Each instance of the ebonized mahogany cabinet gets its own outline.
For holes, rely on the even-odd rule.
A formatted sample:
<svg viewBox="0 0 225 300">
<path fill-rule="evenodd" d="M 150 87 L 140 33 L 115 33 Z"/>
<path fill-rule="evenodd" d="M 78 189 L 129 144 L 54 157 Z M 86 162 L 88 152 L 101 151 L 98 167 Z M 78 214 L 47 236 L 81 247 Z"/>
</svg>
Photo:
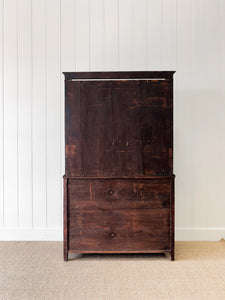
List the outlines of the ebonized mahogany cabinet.
<svg viewBox="0 0 225 300">
<path fill-rule="evenodd" d="M 81 72 L 65 73 L 65 157 L 64 196 L 64 259 L 68 260 L 68 253 L 147 253 L 154 252 L 163 253 L 168 252 L 174 261 L 174 190 L 173 155 L 173 71 L 157 72 Z"/>
</svg>

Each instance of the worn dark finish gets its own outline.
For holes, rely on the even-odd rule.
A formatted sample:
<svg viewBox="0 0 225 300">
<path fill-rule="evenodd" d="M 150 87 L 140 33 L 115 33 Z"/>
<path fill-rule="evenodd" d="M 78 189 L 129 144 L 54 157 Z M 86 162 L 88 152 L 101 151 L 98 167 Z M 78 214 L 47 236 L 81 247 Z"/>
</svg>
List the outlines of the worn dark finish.
<svg viewBox="0 0 225 300">
<path fill-rule="evenodd" d="M 67 206 L 68 208 L 67 204 L 68 186 L 68 179 L 66 178 L 63 179 L 64 185 L 64 208 L 63 206 L 64 212 L 63 210 L 64 220 L 63 228 L 64 236 L 64 260 L 67 261 L 68 259 L 68 250 L 67 252 L 68 246 L 68 230 L 67 215 L 68 211 Z"/>
<path fill-rule="evenodd" d="M 69 241 L 69 249 L 86 250 L 98 251 L 102 249 L 109 251 L 133 250 L 136 251 L 140 249 L 145 250 L 152 250 L 157 249 L 162 250 L 166 250 L 170 249 L 170 213 L 169 209 L 157 209 L 153 210 L 149 209 L 133 209 L 129 210 L 125 209 L 113 210 L 78 210 L 69 213 L 69 226 L 70 230 Z"/>
<path fill-rule="evenodd" d="M 66 99 L 66 176 L 119 176 L 124 175 L 128 176 L 161 175 L 168 175 L 172 174 L 172 133 L 173 129 L 172 118 L 172 86 L 166 81 L 134 80 L 136 81 L 88 81 L 78 82 L 68 81 L 66 87 L 67 94 Z"/>
<path fill-rule="evenodd" d="M 171 256 L 171 260 L 174 261 L 175 259 L 175 250 L 174 248 L 175 238 L 174 234 L 175 230 L 174 223 L 175 225 L 175 192 L 174 188 L 175 182 L 174 184 L 174 180 L 175 179 L 171 180 L 171 192 L 170 209 L 170 247 L 171 251 L 170 252 Z"/>
<path fill-rule="evenodd" d="M 122 72 L 63 72 L 64 75 L 66 80 L 71 80 L 76 79 L 74 80 L 89 79 L 153 79 L 158 78 L 162 80 L 165 79 L 172 79 L 175 72 L 176 71 L 136 71 L 138 72 L 133 71 L 133 72 L 124 71 Z"/>
<path fill-rule="evenodd" d="M 70 212 L 71 210 L 88 209 L 136 209 L 140 208 L 145 209 L 166 208 L 170 208 L 170 190 L 171 188 L 170 179 L 158 179 L 146 180 L 132 179 L 128 180 L 114 179 L 85 180 L 69 179 L 68 186 L 68 208 Z"/>
<path fill-rule="evenodd" d="M 174 260 L 174 190 L 173 155 L 173 71 L 157 72 L 65 72 L 65 114 L 66 172 L 64 178 L 64 259 L 68 260 L 68 253 L 123 252 L 169 252 Z"/>
</svg>

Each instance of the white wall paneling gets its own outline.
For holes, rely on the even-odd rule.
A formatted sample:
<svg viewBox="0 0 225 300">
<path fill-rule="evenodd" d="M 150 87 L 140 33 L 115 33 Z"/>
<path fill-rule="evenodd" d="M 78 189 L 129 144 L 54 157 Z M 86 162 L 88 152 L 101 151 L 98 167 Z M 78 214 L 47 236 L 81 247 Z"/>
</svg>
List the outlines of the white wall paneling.
<svg viewBox="0 0 225 300">
<path fill-rule="evenodd" d="M 4 224 L 4 142 L 3 144 L 4 138 L 4 80 L 3 82 L 4 76 L 3 72 L 4 70 L 4 66 L 3 59 L 4 61 L 3 48 L 3 43 L 2 43 L 4 35 L 3 28 L 4 28 L 3 24 L 4 20 L 3 17 L 4 9 L 4 5 L 3 0 L 1 0 L 0 3 L 0 39 L 1 43 L 0 52 L 0 228 L 3 228 Z"/>
<path fill-rule="evenodd" d="M 177 1 L 177 69 L 176 67 L 177 75 L 177 89 L 176 100 L 177 110 L 176 129 L 177 127 L 178 164 L 176 172 L 177 177 L 176 184 L 176 196 L 181 199 L 176 206 L 177 224 L 182 224 L 185 228 L 192 223 L 192 206 L 193 202 L 192 195 L 192 174 L 193 170 L 192 167 L 193 143 L 192 139 L 193 135 L 190 131 L 193 131 L 192 122 L 193 113 L 195 112 L 193 105 L 193 99 L 190 94 L 192 91 L 192 15 L 192 1 L 187 0 Z M 180 126 L 182 126 L 182 130 L 180 130 Z"/>
<path fill-rule="evenodd" d="M 163 61 L 162 56 L 162 0 L 157 1 L 153 0 L 149 0 L 147 3 L 147 10 L 148 15 L 147 20 L 147 29 L 148 37 L 147 41 L 148 45 L 148 57 L 147 55 L 148 61 L 148 70 L 162 70 L 163 64 L 162 66 Z"/>
<path fill-rule="evenodd" d="M 90 71 L 93 71 L 104 70 L 105 60 L 105 45 L 104 47 L 105 36 L 104 31 L 105 33 L 105 24 L 104 11 L 105 5 L 104 0 L 96 0 L 94 1 L 90 1 L 89 5 L 90 17 L 89 22 L 86 23 L 89 24 L 89 34 L 90 38 L 89 51 L 89 59 L 90 57 L 89 67 Z"/>
<path fill-rule="evenodd" d="M 160 70 L 176 70 L 174 100 L 174 162 L 176 178 L 176 240 L 216 240 L 225 237 L 225 205 L 223 189 L 225 178 L 225 162 L 224 158 L 225 146 L 225 117 L 225 4 L 223 0 L 114 0 L 0 0 L 0 179 L 0 240 L 62 240 L 62 176 L 64 172 L 64 78 L 61 71 Z"/>
<path fill-rule="evenodd" d="M 147 1 L 145 0 L 134 0 L 133 3 L 133 41 L 132 45 L 133 49 L 133 70 L 147 70 L 147 49 L 147 28 L 148 30 L 147 23 L 147 12 L 148 14 L 147 7 Z"/>
<path fill-rule="evenodd" d="M 217 0 L 213 1 L 206 0 L 206 36 L 207 34 L 206 43 L 206 75 L 205 79 L 206 97 L 206 109 L 207 123 L 206 125 L 207 133 L 210 137 L 210 140 L 208 137 L 206 146 L 208 150 L 207 152 L 212 154 L 212 159 L 208 160 L 208 168 L 211 172 L 207 172 L 208 194 L 207 200 L 208 208 L 211 213 L 208 215 L 207 222 L 209 228 L 213 226 L 220 227 L 224 221 L 225 213 L 222 215 L 218 208 L 220 204 L 224 201 L 223 186 L 224 178 L 220 176 L 224 174 L 223 150 L 224 144 L 224 114 L 223 114 L 225 99 L 221 99 L 221 65 L 222 55 L 224 56 L 221 51 L 221 29 L 222 31 L 221 22 L 220 7 L 223 1 Z M 213 190 L 209 185 L 214 186 Z M 213 155 L 217 159 L 213 159 Z M 214 201 L 210 201 L 211 198 Z"/>
<path fill-rule="evenodd" d="M 32 100 L 32 168 L 33 191 L 32 195 L 33 209 L 32 211 L 33 227 L 46 228 L 47 224 L 47 148 L 47 1 L 43 0 L 32 1 Z"/>
<path fill-rule="evenodd" d="M 46 37 L 46 53 L 47 57 L 46 70 L 46 78 L 47 90 L 46 95 L 47 99 L 46 110 L 46 115 L 47 119 L 46 124 L 46 138 L 47 142 L 46 149 L 47 160 L 46 162 L 47 166 L 46 175 L 47 179 L 46 186 L 47 192 L 46 196 L 47 200 L 47 221 L 47 228 L 58 228 L 62 225 L 61 214 L 61 188 L 62 184 L 60 167 L 61 169 L 61 149 L 60 145 L 61 141 L 60 131 L 61 127 L 61 114 L 63 113 L 61 110 L 61 84 L 60 45 L 60 0 L 47 0 L 46 15 L 47 22 Z"/>
<path fill-rule="evenodd" d="M 90 35 L 91 31 L 90 25 L 91 23 L 90 17 L 92 12 L 93 24 L 95 21 L 96 28 L 98 24 L 99 25 L 95 15 L 96 12 L 94 7 L 89 4 L 94 1 L 100 10 L 99 1 L 83 0 L 75 0 L 76 7 L 75 14 L 75 37 L 76 69 L 78 71 L 84 71 L 90 69 L 90 59 L 92 56 L 90 52 L 91 47 L 90 43 L 91 39 Z M 101 51 L 101 41 L 100 43 L 99 51 Z M 96 55 L 96 47 L 93 48 Z M 95 64 L 95 62 L 92 63 Z"/>
<path fill-rule="evenodd" d="M 133 57 L 133 8 L 134 0 L 122 0 L 124 1 L 119 0 L 118 17 L 119 29 L 118 27 L 119 35 L 119 70 L 132 70 L 134 66 Z"/>
<path fill-rule="evenodd" d="M 18 3 L 18 79 L 18 138 L 18 171 L 17 175 L 18 185 L 18 224 L 19 228 L 28 228 L 32 227 L 32 201 L 33 197 L 32 192 L 33 188 L 32 181 L 32 110 L 32 37 L 32 11 L 31 13 L 32 6 L 30 0 L 19 0 Z"/>
<path fill-rule="evenodd" d="M 4 105 L 3 115 L 4 123 L 3 137 L 4 165 L 4 188 L 3 186 L 4 194 L 4 227 L 18 227 L 18 37 L 17 32 L 18 16 L 17 12 L 18 4 L 16 0 L 10 0 L 8 1 L 4 1 L 3 22 L 3 34 L 4 38 L 3 47 L 3 54 L 4 58 L 3 63 L 4 64 L 3 71 L 3 85 L 4 95 L 3 93 Z"/>
<path fill-rule="evenodd" d="M 105 7 L 104 14 L 104 47 L 104 64 L 105 70 L 112 71 L 119 70 L 119 12 L 119 0 L 112 1 L 110 0 L 105 0 L 104 3 L 104 9 Z"/>
</svg>

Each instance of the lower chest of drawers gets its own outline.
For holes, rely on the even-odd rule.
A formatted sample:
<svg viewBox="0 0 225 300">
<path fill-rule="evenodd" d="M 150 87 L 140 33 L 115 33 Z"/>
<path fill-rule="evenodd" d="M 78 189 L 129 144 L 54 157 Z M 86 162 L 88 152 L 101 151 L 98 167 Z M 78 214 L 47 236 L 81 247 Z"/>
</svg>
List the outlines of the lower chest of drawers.
<svg viewBox="0 0 225 300">
<path fill-rule="evenodd" d="M 84 179 L 66 178 L 66 219 L 64 226 L 68 251 L 80 253 L 91 252 L 151 252 L 170 251 L 172 247 L 172 242 L 173 200 L 172 195 L 173 179 Z"/>
</svg>

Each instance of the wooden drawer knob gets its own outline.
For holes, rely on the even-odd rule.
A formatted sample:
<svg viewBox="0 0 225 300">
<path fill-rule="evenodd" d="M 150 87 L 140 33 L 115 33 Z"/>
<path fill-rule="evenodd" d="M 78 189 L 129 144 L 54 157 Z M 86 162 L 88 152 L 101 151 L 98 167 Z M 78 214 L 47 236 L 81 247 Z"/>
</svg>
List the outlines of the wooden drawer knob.
<svg viewBox="0 0 225 300">
<path fill-rule="evenodd" d="M 116 234 L 112 232 L 112 233 L 109 234 L 110 237 L 113 238 L 117 235 Z"/>
<path fill-rule="evenodd" d="M 114 190 L 110 189 L 108 192 L 109 195 L 113 195 L 114 194 Z"/>
</svg>

